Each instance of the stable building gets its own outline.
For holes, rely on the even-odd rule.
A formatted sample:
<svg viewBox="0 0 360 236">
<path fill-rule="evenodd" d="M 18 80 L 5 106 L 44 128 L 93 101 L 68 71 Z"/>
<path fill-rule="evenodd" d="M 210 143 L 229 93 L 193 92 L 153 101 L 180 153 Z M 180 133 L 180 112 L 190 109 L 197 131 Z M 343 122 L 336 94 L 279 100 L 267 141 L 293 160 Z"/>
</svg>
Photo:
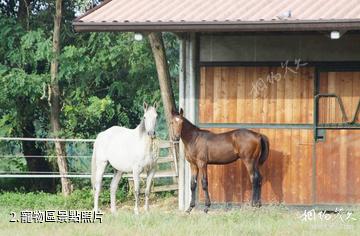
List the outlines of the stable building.
<svg viewBox="0 0 360 236">
<path fill-rule="evenodd" d="M 259 0 L 227 0 L 217 1 L 191 0 L 139 0 L 135 1 L 109 0 L 74 21 L 75 30 L 81 32 L 99 31 L 136 32 L 144 33 L 158 31 L 175 33 L 180 39 L 180 105 L 185 111 L 185 116 L 199 127 L 217 132 L 240 128 L 252 129 L 268 136 L 270 143 L 270 156 L 261 169 L 263 177 L 262 203 L 280 203 L 305 206 L 322 205 L 334 206 L 360 204 L 360 198 L 360 1 L 330 0 Z M 212 202 L 222 204 L 226 203 L 239 204 L 250 202 L 251 184 L 246 170 L 240 160 L 228 165 L 209 167 L 209 191 Z M 190 201 L 190 171 L 182 153 L 179 163 L 179 207 L 184 210 Z M 202 191 L 199 191 L 199 201 L 203 201 Z"/>
</svg>

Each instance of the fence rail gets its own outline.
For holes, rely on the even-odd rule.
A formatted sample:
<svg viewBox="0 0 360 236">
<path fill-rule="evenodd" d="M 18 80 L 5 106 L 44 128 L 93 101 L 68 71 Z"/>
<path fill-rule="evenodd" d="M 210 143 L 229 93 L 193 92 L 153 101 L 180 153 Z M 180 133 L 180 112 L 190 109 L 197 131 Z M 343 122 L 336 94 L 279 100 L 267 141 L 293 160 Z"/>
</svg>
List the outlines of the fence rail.
<svg viewBox="0 0 360 236">
<path fill-rule="evenodd" d="M 37 158 L 55 158 L 59 156 L 51 155 L 24 155 L 20 154 L 18 155 L 0 155 L 0 159 L 1 157 L 6 158 Z M 89 158 L 93 156 L 89 155 L 78 155 L 76 156 L 60 156 L 58 157 L 75 158 Z"/>
<path fill-rule="evenodd" d="M 36 172 L 28 171 L 20 172 L 18 171 L 14 172 L 4 171 L 0 171 L 0 178 L 60 178 L 64 177 L 69 178 L 91 178 L 91 173 L 72 172 L 62 175 L 58 172 Z M 40 138 L 6 137 L 0 137 L 0 141 L 30 141 L 37 142 L 35 141 L 49 142 L 66 142 L 93 143 L 96 139 L 81 139 L 49 138 Z M 175 172 L 171 171 L 157 171 L 154 177 L 156 178 L 169 177 L 177 177 L 177 163 L 176 157 L 174 153 L 171 154 L 175 157 L 172 159 L 175 163 Z M 3 158 L 15 158 L 19 157 L 24 158 L 56 158 L 56 155 L 24 155 L 20 154 L 18 155 L 15 154 L 11 155 L 0 155 L 0 159 Z M 169 141 L 161 140 L 159 144 L 159 148 L 170 148 L 174 144 L 179 142 L 176 141 Z M 72 155 L 73 156 L 63 156 L 69 158 L 90 158 L 92 155 L 80 155 L 76 156 Z M 113 173 L 105 173 L 104 176 L 105 178 L 109 178 L 113 177 Z M 130 174 L 125 174 L 122 176 L 130 178 L 133 176 Z M 166 158 L 167 162 L 172 160 L 167 157 Z M 141 177 L 146 177 L 142 173 Z M 166 161 L 160 162 L 161 163 Z"/>
<path fill-rule="evenodd" d="M 70 178 L 91 178 L 91 174 L 87 173 L 89 174 L 68 174 L 64 175 L 58 174 L 0 174 L 0 178 L 63 178 L 61 177 Z M 154 176 L 154 178 L 176 177 L 178 176 L 173 172 L 165 173 L 157 172 Z M 106 178 L 111 178 L 115 175 L 113 174 L 104 174 L 103 177 Z M 128 178 L 132 178 L 132 174 L 124 174 L 122 177 Z M 146 178 L 145 174 L 141 174 L 140 177 L 142 178 Z"/>
<path fill-rule="evenodd" d="M 28 138 L 10 137 L 0 137 L 0 141 L 37 141 L 54 142 L 93 142 L 96 140 L 94 139 L 73 139 L 55 138 Z"/>
</svg>

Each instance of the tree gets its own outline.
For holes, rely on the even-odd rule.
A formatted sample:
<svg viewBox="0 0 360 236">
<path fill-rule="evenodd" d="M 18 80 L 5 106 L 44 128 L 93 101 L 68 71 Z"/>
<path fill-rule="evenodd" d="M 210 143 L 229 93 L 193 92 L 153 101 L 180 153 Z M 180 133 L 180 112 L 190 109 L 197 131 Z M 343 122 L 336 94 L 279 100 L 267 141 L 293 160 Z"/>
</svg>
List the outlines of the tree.
<svg viewBox="0 0 360 236">
<path fill-rule="evenodd" d="M 58 77 L 60 49 L 60 32 L 62 13 L 62 0 L 56 0 L 56 5 L 54 21 L 53 42 L 53 47 L 52 51 L 53 53 L 53 57 L 51 63 L 51 80 L 50 87 L 51 91 L 50 98 L 50 121 L 54 137 L 58 139 L 61 131 L 60 116 L 60 93 Z M 66 153 L 65 148 L 63 143 L 56 141 L 55 144 L 55 149 L 57 157 L 57 161 L 59 169 L 60 175 L 66 175 L 68 171 L 67 170 Z M 70 180 L 66 177 L 62 176 L 61 178 L 62 192 L 64 196 L 68 196 L 71 192 L 71 184 Z"/>
<path fill-rule="evenodd" d="M 42 116 L 47 114 L 47 102 L 40 99 L 42 92 L 42 85 L 48 78 L 42 73 L 49 73 L 48 68 L 44 65 L 44 61 L 50 57 L 48 51 L 51 45 L 47 37 L 41 30 L 31 31 L 27 31 L 17 23 L 18 19 L 16 15 L 8 18 L 4 17 L 0 17 L 0 119 L 0 136 L 30 137 L 36 137 L 39 127 L 35 127 L 37 122 Z M 44 155 L 46 150 L 45 146 L 37 142 L 22 141 L 21 146 L 22 152 L 25 157 L 27 171 L 51 172 L 52 168 L 48 160 L 42 157 L 27 157 L 30 156 L 40 156 Z M 42 178 L 38 180 L 31 179 L 23 181 L 26 189 L 33 190 L 53 192 L 55 189 L 55 183 L 53 178 L 48 179 Z M 14 145 L 14 141 L 8 144 Z M 47 119 L 43 121 L 46 123 Z"/>
<path fill-rule="evenodd" d="M 148 35 L 150 43 L 154 57 L 157 70 L 158 78 L 159 83 L 163 102 L 165 115 L 169 132 L 169 136 L 172 140 L 173 138 L 171 123 L 171 115 L 173 110 L 176 110 L 174 95 L 172 90 L 170 74 L 166 56 L 164 44 L 162 34 L 158 32 L 153 32 Z"/>
<path fill-rule="evenodd" d="M 24 29 L 29 29 L 29 17 L 31 9 L 30 8 L 31 0 L 19 0 L 19 4 L 18 15 L 17 17 L 19 22 L 20 22 Z"/>
<path fill-rule="evenodd" d="M 152 104 L 161 99 L 157 73 L 149 40 L 134 41 L 134 33 L 93 33 L 75 34 L 72 29 L 71 22 L 75 17 L 78 7 L 76 2 L 86 2 L 86 0 L 62 0 L 62 16 L 58 63 L 57 77 L 51 77 L 51 63 L 54 58 L 52 45 L 54 24 L 55 0 L 30 0 L 29 28 L 24 27 L 19 19 L 19 0 L 5 0 L 0 3 L 0 136 L 27 137 L 39 137 L 43 138 L 52 136 L 74 138 L 95 138 L 98 133 L 114 125 L 135 128 L 142 116 L 142 104 L 144 100 Z M 166 49 L 166 60 L 168 60 L 172 85 L 176 88 L 177 69 L 176 64 L 178 59 L 177 42 L 174 35 L 164 33 L 163 42 Z M 18 171 L 51 171 L 58 168 L 57 159 L 35 158 L 24 159 L 18 158 L 22 166 Z M 18 144 L 15 154 L 21 152 L 25 155 L 55 155 L 53 146 L 39 142 L 24 142 Z M 55 84 L 50 79 L 57 81 L 59 98 L 59 132 L 53 132 L 53 124 L 50 120 L 53 107 L 48 105 L 49 98 L 53 99 L 54 89 L 49 94 L 47 86 Z M 66 160 L 68 171 L 88 172 L 87 164 L 88 158 L 70 158 Z M 91 145 L 77 145 L 68 143 L 61 149 L 69 155 L 90 155 Z M 167 138 L 167 131 L 163 108 L 161 105 L 157 133 L 162 138 Z M 46 179 L 36 179 L 31 185 L 21 180 L 16 187 L 24 186 L 26 190 L 42 190 L 51 185 L 45 183 L 37 188 L 32 187 Z M 9 155 L 14 143 L 1 142 L 0 147 L 3 155 Z M 84 186 L 86 179 L 71 181 L 76 186 Z M 0 170 L 12 163 L 10 158 L 0 164 Z M 44 168 L 43 161 L 48 163 L 49 169 Z M 4 148 L 7 143 L 10 149 Z M 59 181 L 52 177 L 51 181 Z"/>
</svg>

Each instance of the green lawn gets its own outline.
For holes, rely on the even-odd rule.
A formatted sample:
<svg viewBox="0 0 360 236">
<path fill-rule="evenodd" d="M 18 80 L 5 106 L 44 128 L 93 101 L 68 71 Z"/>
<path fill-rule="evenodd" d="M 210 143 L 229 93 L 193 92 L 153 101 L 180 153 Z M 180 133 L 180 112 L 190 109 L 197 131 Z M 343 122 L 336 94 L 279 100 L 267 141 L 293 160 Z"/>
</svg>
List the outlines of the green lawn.
<svg viewBox="0 0 360 236">
<path fill-rule="evenodd" d="M 86 223 L 81 224 L 75 223 L 38 223 L 26 224 L 9 222 L 11 218 L 10 212 L 14 212 L 18 215 L 23 210 L 49 210 L 58 209 L 62 210 L 77 209 L 91 209 L 91 195 L 89 191 L 77 191 L 74 195 L 66 199 L 59 195 L 42 193 L 38 194 L 0 193 L 0 235 L 102 235 L 209 235 L 336 235 L 360 235 L 360 210 L 355 210 L 351 216 L 354 220 L 345 220 L 346 214 L 340 216 L 347 222 L 342 221 L 339 215 L 335 214 L 326 215 L 331 219 L 320 219 L 319 214 L 314 221 L 302 221 L 301 216 L 303 211 L 290 210 L 282 206 L 268 206 L 257 209 L 246 206 L 239 209 L 226 210 L 222 209 L 212 209 L 207 215 L 197 209 L 189 215 L 177 210 L 177 201 L 175 197 L 169 197 L 154 196 L 151 202 L 151 208 L 149 213 L 142 212 L 139 216 L 132 214 L 133 201 L 128 199 L 118 203 L 119 209 L 117 215 L 112 215 L 108 212 L 107 193 L 102 199 L 103 204 L 102 209 L 106 209 L 103 218 L 103 223 Z"/>
</svg>

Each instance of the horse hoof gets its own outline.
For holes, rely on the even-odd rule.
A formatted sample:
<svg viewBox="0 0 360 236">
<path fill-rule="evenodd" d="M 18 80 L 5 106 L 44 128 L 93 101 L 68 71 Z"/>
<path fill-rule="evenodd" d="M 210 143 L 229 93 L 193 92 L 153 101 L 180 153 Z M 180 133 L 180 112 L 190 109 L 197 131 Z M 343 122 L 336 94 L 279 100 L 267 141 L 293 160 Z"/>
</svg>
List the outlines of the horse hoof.
<svg viewBox="0 0 360 236">
<path fill-rule="evenodd" d="M 205 207 L 204 211 L 207 215 L 209 209 L 207 207 L 206 209 Z"/>
<path fill-rule="evenodd" d="M 192 207 L 189 207 L 185 212 L 189 214 L 190 214 L 191 210 L 192 212 Z"/>
</svg>

